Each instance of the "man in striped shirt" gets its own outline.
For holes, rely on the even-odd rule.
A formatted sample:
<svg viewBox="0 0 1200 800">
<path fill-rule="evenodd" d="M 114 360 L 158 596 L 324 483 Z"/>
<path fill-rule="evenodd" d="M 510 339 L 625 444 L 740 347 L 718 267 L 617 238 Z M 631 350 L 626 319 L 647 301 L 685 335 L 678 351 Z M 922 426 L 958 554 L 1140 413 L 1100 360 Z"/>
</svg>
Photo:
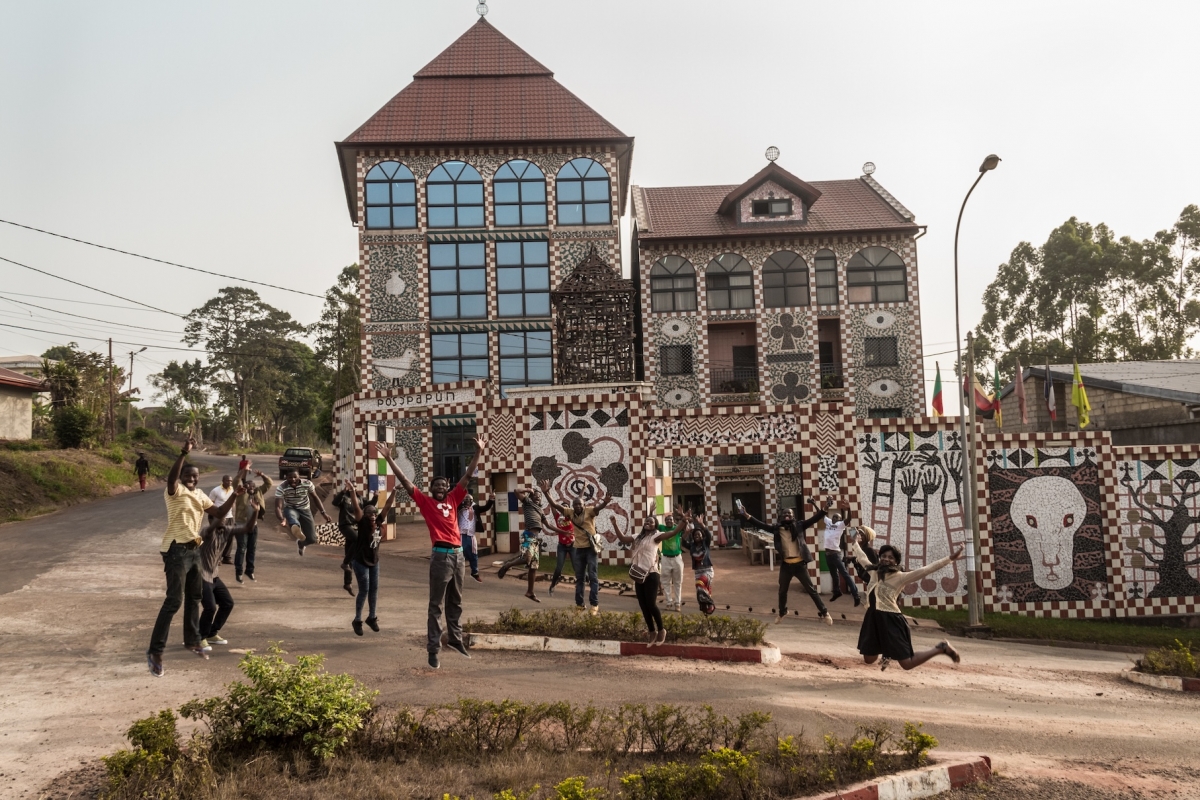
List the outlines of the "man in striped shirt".
<svg viewBox="0 0 1200 800">
<path fill-rule="evenodd" d="M 307 546 L 317 542 L 315 527 L 310 505 L 314 505 L 327 523 L 333 523 L 315 492 L 313 485 L 309 480 L 301 478 L 297 470 L 293 469 L 288 472 L 287 477 L 276 489 L 275 498 L 276 514 L 282 528 L 290 532 L 297 541 L 299 555 L 303 556 Z"/>
</svg>

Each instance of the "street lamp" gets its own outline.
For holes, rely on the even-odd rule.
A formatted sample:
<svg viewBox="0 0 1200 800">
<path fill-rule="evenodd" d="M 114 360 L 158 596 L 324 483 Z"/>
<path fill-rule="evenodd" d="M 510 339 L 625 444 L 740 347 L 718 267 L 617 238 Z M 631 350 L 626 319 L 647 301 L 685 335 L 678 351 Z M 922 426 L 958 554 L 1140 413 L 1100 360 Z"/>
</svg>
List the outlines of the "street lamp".
<svg viewBox="0 0 1200 800">
<path fill-rule="evenodd" d="M 975 511 L 975 499 L 972 478 L 974 467 L 972 452 L 967 449 L 967 383 L 972 377 L 966 369 L 962 357 L 960 320 L 958 253 L 959 233 L 963 214 L 967 202 L 984 175 L 997 167 L 1001 160 L 996 154 L 989 154 L 979 167 L 979 174 L 964 198 L 956 224 L 954 243 L 954 273 L 956 344 L 959 378 L 960 412 L 960 430 L 962 453 L 962 489 L 964 520 L 970 527 L 972 538 L 971 557 L 967 565 L 975 567 L 968 574 L 968 627 L 979 627 L 983 625 L 981 604 L 977 584 L 977 574 L 981 565 L 980 540 Z"/>
</svg>

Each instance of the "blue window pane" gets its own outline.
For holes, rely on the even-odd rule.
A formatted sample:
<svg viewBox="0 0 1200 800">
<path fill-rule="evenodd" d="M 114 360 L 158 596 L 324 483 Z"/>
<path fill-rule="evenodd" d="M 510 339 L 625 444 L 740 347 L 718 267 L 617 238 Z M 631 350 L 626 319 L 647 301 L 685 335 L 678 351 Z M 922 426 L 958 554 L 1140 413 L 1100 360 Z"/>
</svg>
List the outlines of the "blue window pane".
<svg viewBox="0 0 1200 800">
<path fill-rule="evenodd" d="M 434 361 L 432 365 L 432 383 L 440 383 L 455 382 L 460 380 L 459 366 L 457 360 L 452 361 Z"/>
<path fill-rule="evenodd" d="M 514 168 L 521 162 L 510 162 L 501 166 L 495 175 L 495 179 L 498 181 L 502 179 L 513 179 L 518 178 L 520 169 L 514 172 Z"/>
<path fill-rule="evenodd" d="M 590 201 L 609 200 L 609 188 L 607 180 L 600 181 L 592 180 L 584 181 L 584 199 Z"/>
<path fill-rule="evenodd" d="M 539 241 L 537 242 L 527 242 L 523 243 L 523 248 L 525 264 L 548 264 L 548 242 Z"/>
<path fill-rule="evenodd" d="M 522 272 L 520 268 L 499 268 L 497 272 L 497 279 L 498 290 L 502 292 L 509 291 L 522 291 Z"/>
<path fill-rule="evenodd" d="M 479 227 L 484 225 L 484 215 L 482 207 L 464 208 L 459 207 L 458 227 Z"/>
<path fill-rule="evenodd" d="M 497 182 L 494 184 L 495 202 L 500 203 L 515 203 L 519 202 L 519 191 L 517 182 Z"/>
<path fill-rule="evenodd" d="M 459 289 L 463 292 L 486 292 L 486 274 L 485 270 L 465 269 L 459 270 Z"/>
<path fill-rule="evenodd" d="M 528 290 L 549 290 L 549 272 L 547 267 L 529 267 L 524 270 L 525 288 Z"/>
<path fill-rule="evenodd" d="M 454 208 L 446 208 L 430 207 L 428 211 L 429 215 L 429 223 L 430 227 L 454 227 L 455 223 Z"/>
<path fill-rule="evenodd" d="M 386 207 L 371 207 L 367 208 L 366 224 L 368 228 L 386 228 L 390 227 L 390 208 Z"/>
<path fill-rule="evenodd" d="M 384 171 L 382 165 L 376 164 L 367 174 L 366 179 L 368 180 L 383 179 L 389 177 Z"/>
<path fill-rule="evenodd" d="M 487 333 L 473 333 L 471 334 L 462 334 L 461 339 L 461 352 L 463 357 L 481 357 L 486 358 L 487 354 Z"/>
<path fill-rule="evenodd" d="M 582 184 L 578 181 L 563 181 L 558 184 L 557 189 L 557 197 L 559 202 L 577 202 L 582 200 Z"/>
<path fill-rule="evenodd" d="M 432 353 L 433 358 L 448 357 L 456 357 L 459 353 L 458 336 L 455 334 L 435 334 L 431 337 Z"/>
<path fill-rule="evenodd" d="M 430 288 L 431 292 L 436 294 L 447 293 L 455 293 L 458 289 L 456 282 L 456 272 L 453 270 L 431 270 L 430 275 Z"/>
<path fill-rule="evenodd" d="M 546 224 L 547 218 L 547 212 L 545 204 L 529 205 L 521 205 L 525 225 L 542 225 Z"/>
<path fill-rule="evenodd" d="M 437 182 L 448 182 L 452 179 L 445 169 L 446 165 L 440 165 L 431 172 L 428 180 L 430 183 Z"/>
<path fill-rule="evenodd" d="M 524 354 L 525 336 L 523 333 L 499 333 L 500 354 L 503 356 L 510 355 L 520 355 Z"/>
<path fill-rule="evenodd" d="M 486 318 L 486 300 L 485 296 L 480 295 L 460 296 L 460 318 Z"/>
<path fill-rule="evenodd" d="M 501 226 L 515 226 L 521 224 L 520 213 L 520 206 L 511 205 L 507 206 L 495 206 L 496 225 Z"/>
<path fill-rule="evenodd" d="M 389 185 L 386 183 L 366 183 L 366 202 L 369 204 L 389 204 Z"/>
<path fill-rule="evenodd" d="M 517 242 L 499 242 L 496 244 L 497 262 L 498 265 L 517 265 L 521 264 L 521 243 Z"/>
<path fill-rule="evenodd" d="M 529 355 L 549 355 L 551 351 L 551 333 L 548 331 L 535 331 L 526 333 L 526 349 Z"/>
<path fill-rule="evenodd" d="M 501 317 L 518 317 L 523 316 L 522 294 L 502 294 L 498 296 L 498 315 Z"/>
<path fill-rule="evenodd" d="M 457 317 L 457 298 L 454 296 L 431 297 L 431 317 L 436 318 L 453 318 Z"/>
<path fill-rule="evenodd" d="M 457 264 L 456 245 L 450 244 L 431 244 L 429 248 L 431 266 L 436 267 L 454 266 Z"/>
<path fill-rule="evenodd" d="M 558 208 L 558 223 L 561 225 L 578 225 L 583 224 L 583 206 L 579 204 L 560 204 Z"/>
<path fill-rule="evenodd" d="M 544 182 L 539 181 L 537 182 L 525 182 L 521 184 L 521 200 L 526 203 L 545 202 L 546 198 L 546 186 Z"/>
<path fill-rule="evenodd" d="M 462 363 L 462 380 L 486 379 L 489 374 L 488 363 L 486 359 L 481 360 L 464 360 Z"/>
<path fill-rule="evenodd" d="M 541 293 L 532 293 L 525 295 L 526 305 L 526 315 L 531 317 L 550 316 L 550 301 L 549 294 Z"/>
<path fill-rule="evenodd" d="M 457 188 L 458 192 L 458 201 L 459 205 L 481 205 L 483 202 L 483 188 L 481 184 L 459 184 Z"/>
<path fill-rule="evenodd" d="M 605 224 L 610 222 L 609 209 L 608 203 L 595 203 L 586 205 L 586 224 Z"/>
<path fill-rule="evenodd" d="M 415 203 L 415 184 L 411 182 L 392 183 L 392 202 L 396 204 L 410 204 Z"/>
<path fill-rule="evenodd" d="M 396 163 L 396 167 L 392 176 L 394 180 L 399 181 L 404 180 L 411 181 L 414 179 L 414 175 L 409 168 L 402 164 Z"/>
<path fill-rule="evenodd" d="M 501 381 L 505 383 L 516 383 L 520 384 L 524 383 L 525 377 L 525 370 L 524 359 L 516 358 L 510 359 L 501 359 L 500 365 L 501 375 Z"/>
<path fill-rule="evenodd" d="M 463 266 L 483 266 L 485 263 L 485 246 L 483 243 L 459 244 L 459 264 Z"/>
<path fill-rule="evenodd" d="M 397 207 L 393 208 L 393 227 L 398 228 L 412 228 L 416 227 L 416 209 L 412 206 L 406 207 Z"/>
<path fill-rule="evenodd" d="M 455 175 L 456 180 L 463 182 L 474 182 L 479 183 L 482 179 L 477 170 L 464 162 L 455 162 L 461 165 L 458 172 Z"/>
<path fill-rule="evenodd" d="M 552 381 L 552 367 L 550 358 L 530 358 L 527 363 L 527 379 L 530 384 L 549 383 Z"/>
<path fill-rule="evenodd" d="M 428 203 L 436 205 L 454 205 L 454 187 L 449 184 L 428 184 Z"/>
</svg>

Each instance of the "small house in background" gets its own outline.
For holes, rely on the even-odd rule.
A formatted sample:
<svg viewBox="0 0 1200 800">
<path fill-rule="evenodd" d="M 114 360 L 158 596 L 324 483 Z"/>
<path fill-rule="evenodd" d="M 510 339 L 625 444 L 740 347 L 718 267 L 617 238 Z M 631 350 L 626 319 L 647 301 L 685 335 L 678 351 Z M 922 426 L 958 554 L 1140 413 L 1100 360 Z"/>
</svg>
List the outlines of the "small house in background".
<svg viewBox="0 0 1200 800">
<path fill-rule="evenodd" d="M 43 357 L 35 355 L 28 354 L 0 357 L 0 368 L 17 372 L 33 378 L 43 378 Z M 50 365 L 52 366 L 58 362 L 51 360 Z"/>
<path fill-rule="evenodd" d="M 17 440 L 26 440 L 32 438 L 33 428 L 33 399 L 39 393 L 48 390 L 41 378 L 33 378 L 11 369 L 0 368 L 0 439 Z"/>
<path fill-rule="evenodd" d="M 1200 359 L 1188 360 L 1152 361 L 1081 364 L 1080 371 L 1091 408 L 1088 430 L 1111 431 L 1113 446 L 1200 443 Z M 1001 390 L 1003 433 L 1079 431 L 1076 409 L 1071 404 L 1073 364 L 1049 366 L 1049 375 L 1054 389 L 1057 420 L 1050 419 L 1045 398 L 1047 367 L 1027 367 L 1022 370 L 1029 423 L 1022 426 L 1013 382 Z M 994 420 L 983 420 L 986 433 L 998 433 Z"/>
</svg>

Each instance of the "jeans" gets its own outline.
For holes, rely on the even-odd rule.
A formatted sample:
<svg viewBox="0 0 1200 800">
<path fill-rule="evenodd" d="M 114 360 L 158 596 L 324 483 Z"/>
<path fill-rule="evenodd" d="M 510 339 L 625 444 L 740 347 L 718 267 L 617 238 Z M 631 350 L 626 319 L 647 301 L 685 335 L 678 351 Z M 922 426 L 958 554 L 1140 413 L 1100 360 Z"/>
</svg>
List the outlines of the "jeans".
<svg viewBox="0 0 1200 800">
<path fill-rule="evenodd" d="M 253 576 L 255 569 L 255 559 L 258 529 L 257 523 L 248 532 L 235 534 L 236 548 L 234 559 L 235 575 L 239 577 L 243 574 Z"/>
<path fill-rule="evenodd" d="M 214 576 L 213 582 L 203 582 L 202 601 L 203 611 L 199 620 L 199 628 L 201 637 L 206 639 L 219 633 L 234 608 L 234 601 L 229 591 L 219 577 Z"/>
<path fill-rule="evenodd" d="M 285 506 L 283 512 L 285 520 L 289 526 L 294 525 L 299 525 L 305 537 L 303 543 L 306 547 L 317 543 L 314 521 L 310 509 L 298 509 Z"/>
<path fill-rule="evenodd" d="M 461 536 L 461 540 L 465 559 L 470 568 L 472 576 L 478 575 L 479 571 L 478 562 L 478 547 L 475 535 L 466 534 Z"/>
<path fill-rule="evenodd" d="M 554 586 L 561 581 L 562 574 L 565 562 L 570 561 L 573 563 L 572 551 L 574 546 L 558 543 L 556 553 L 556 566 L 551 581 L 551 586 Z"/>
<path fill-rule="evenodd" d="M 357 559 L 351 563 L 358 585 L 359 591 L 355 599 L 356 611 L 355 620 L 360 622 L 364 602 L 368 603 L 369 613 L 368 619 L 376 619 L 376 606 L 378 591 L 379 569 L 378 564 L 367 566 Z"/>
<path fill-rule="evenodd" d="M 683 558 L 681 554 L 674 556 L 663 556 L 661 562 L 661 580 L 663 584 L 667 608 L 679 608 L 682 603 L 682 592 Z"/>
<path fill-rule="evenodd" d="M 850 593 L 855 600 L 859 599 L 857 587 L 853 579 L 849 574 L 844 562 L 840 551 L 825 549 L 826 562 L 831 576 L 833 588 L 832 597 L 837 597 L 842 594 L 838 582 L 840 578 L 848 584 Z"/>
<path fill-rule="evenodd" d="M 590 585 L 589 604 L 594 607 L 599 605 L 598 554 L 594 547 L 574 547 L 571 552 L 572 564 L 576 579 L 575 605 L 583 607 L 585 581 Z"/>
<path fill-rule="evenodd" d="M 635 584 L 635 592 L 637 599 L 650 633 L 654 633 L 664 629 L 662 616 L 657 604 L 657 598 L 660 582 L 659 573 L 651 572 L 642 582 Z"/>
<path fill-rule="evenodd" d="M 788 594 L 792 578 L 798 579 L 803 587 L 815 604 L 821 616 L 827 615 L 827 610 L 819 594 L 813 584 L 805 562 L 789 563 L 785 561 L 779 563 L 780 571 L 779 576 L 778 609 L 779 616 L 785 616 L 787 611 Z"/>
<path fill-rule="evenodd" d="M 427 652 L 435 654 L 440 652 L 442 631 L 441 618 L 444 604 L 449 642 L 462 642 L 462 632 L 460 621 L 462 611 L 461 604 L 465 562 L 461 550 L 450 552 L 434 550 L 431 557 L 429 576 L 429 596 L 427 630 Z"/>
<path fill-rule="evenodd" d="M 197 645 L 201 638 L 199 628 L 199 612 L 203 591 L 203 582 L 200 570 L 200 556 L 198 547 L 189 549 L 178 543 L 172 543 L 168 551 L 162 554 L 166 584 L 166 597 L 160 609 L 152 633 L 148 653 L 161 656 L 166 646 L 173 617 L 182 604 L 184 610 L 185 645 Z"/>
<path fill-rule="evenodd" d="M 354 564 L 353 549 L 357 541 L 357 529 L 353 526 L 343 525 L 339 525 L 339 530 L 343 537 L 344 541 L 344 556 L 342 564 L 344 571 L 344 586 L 349 587 L 351 584 L 352 568 Z"/>
</svg>

